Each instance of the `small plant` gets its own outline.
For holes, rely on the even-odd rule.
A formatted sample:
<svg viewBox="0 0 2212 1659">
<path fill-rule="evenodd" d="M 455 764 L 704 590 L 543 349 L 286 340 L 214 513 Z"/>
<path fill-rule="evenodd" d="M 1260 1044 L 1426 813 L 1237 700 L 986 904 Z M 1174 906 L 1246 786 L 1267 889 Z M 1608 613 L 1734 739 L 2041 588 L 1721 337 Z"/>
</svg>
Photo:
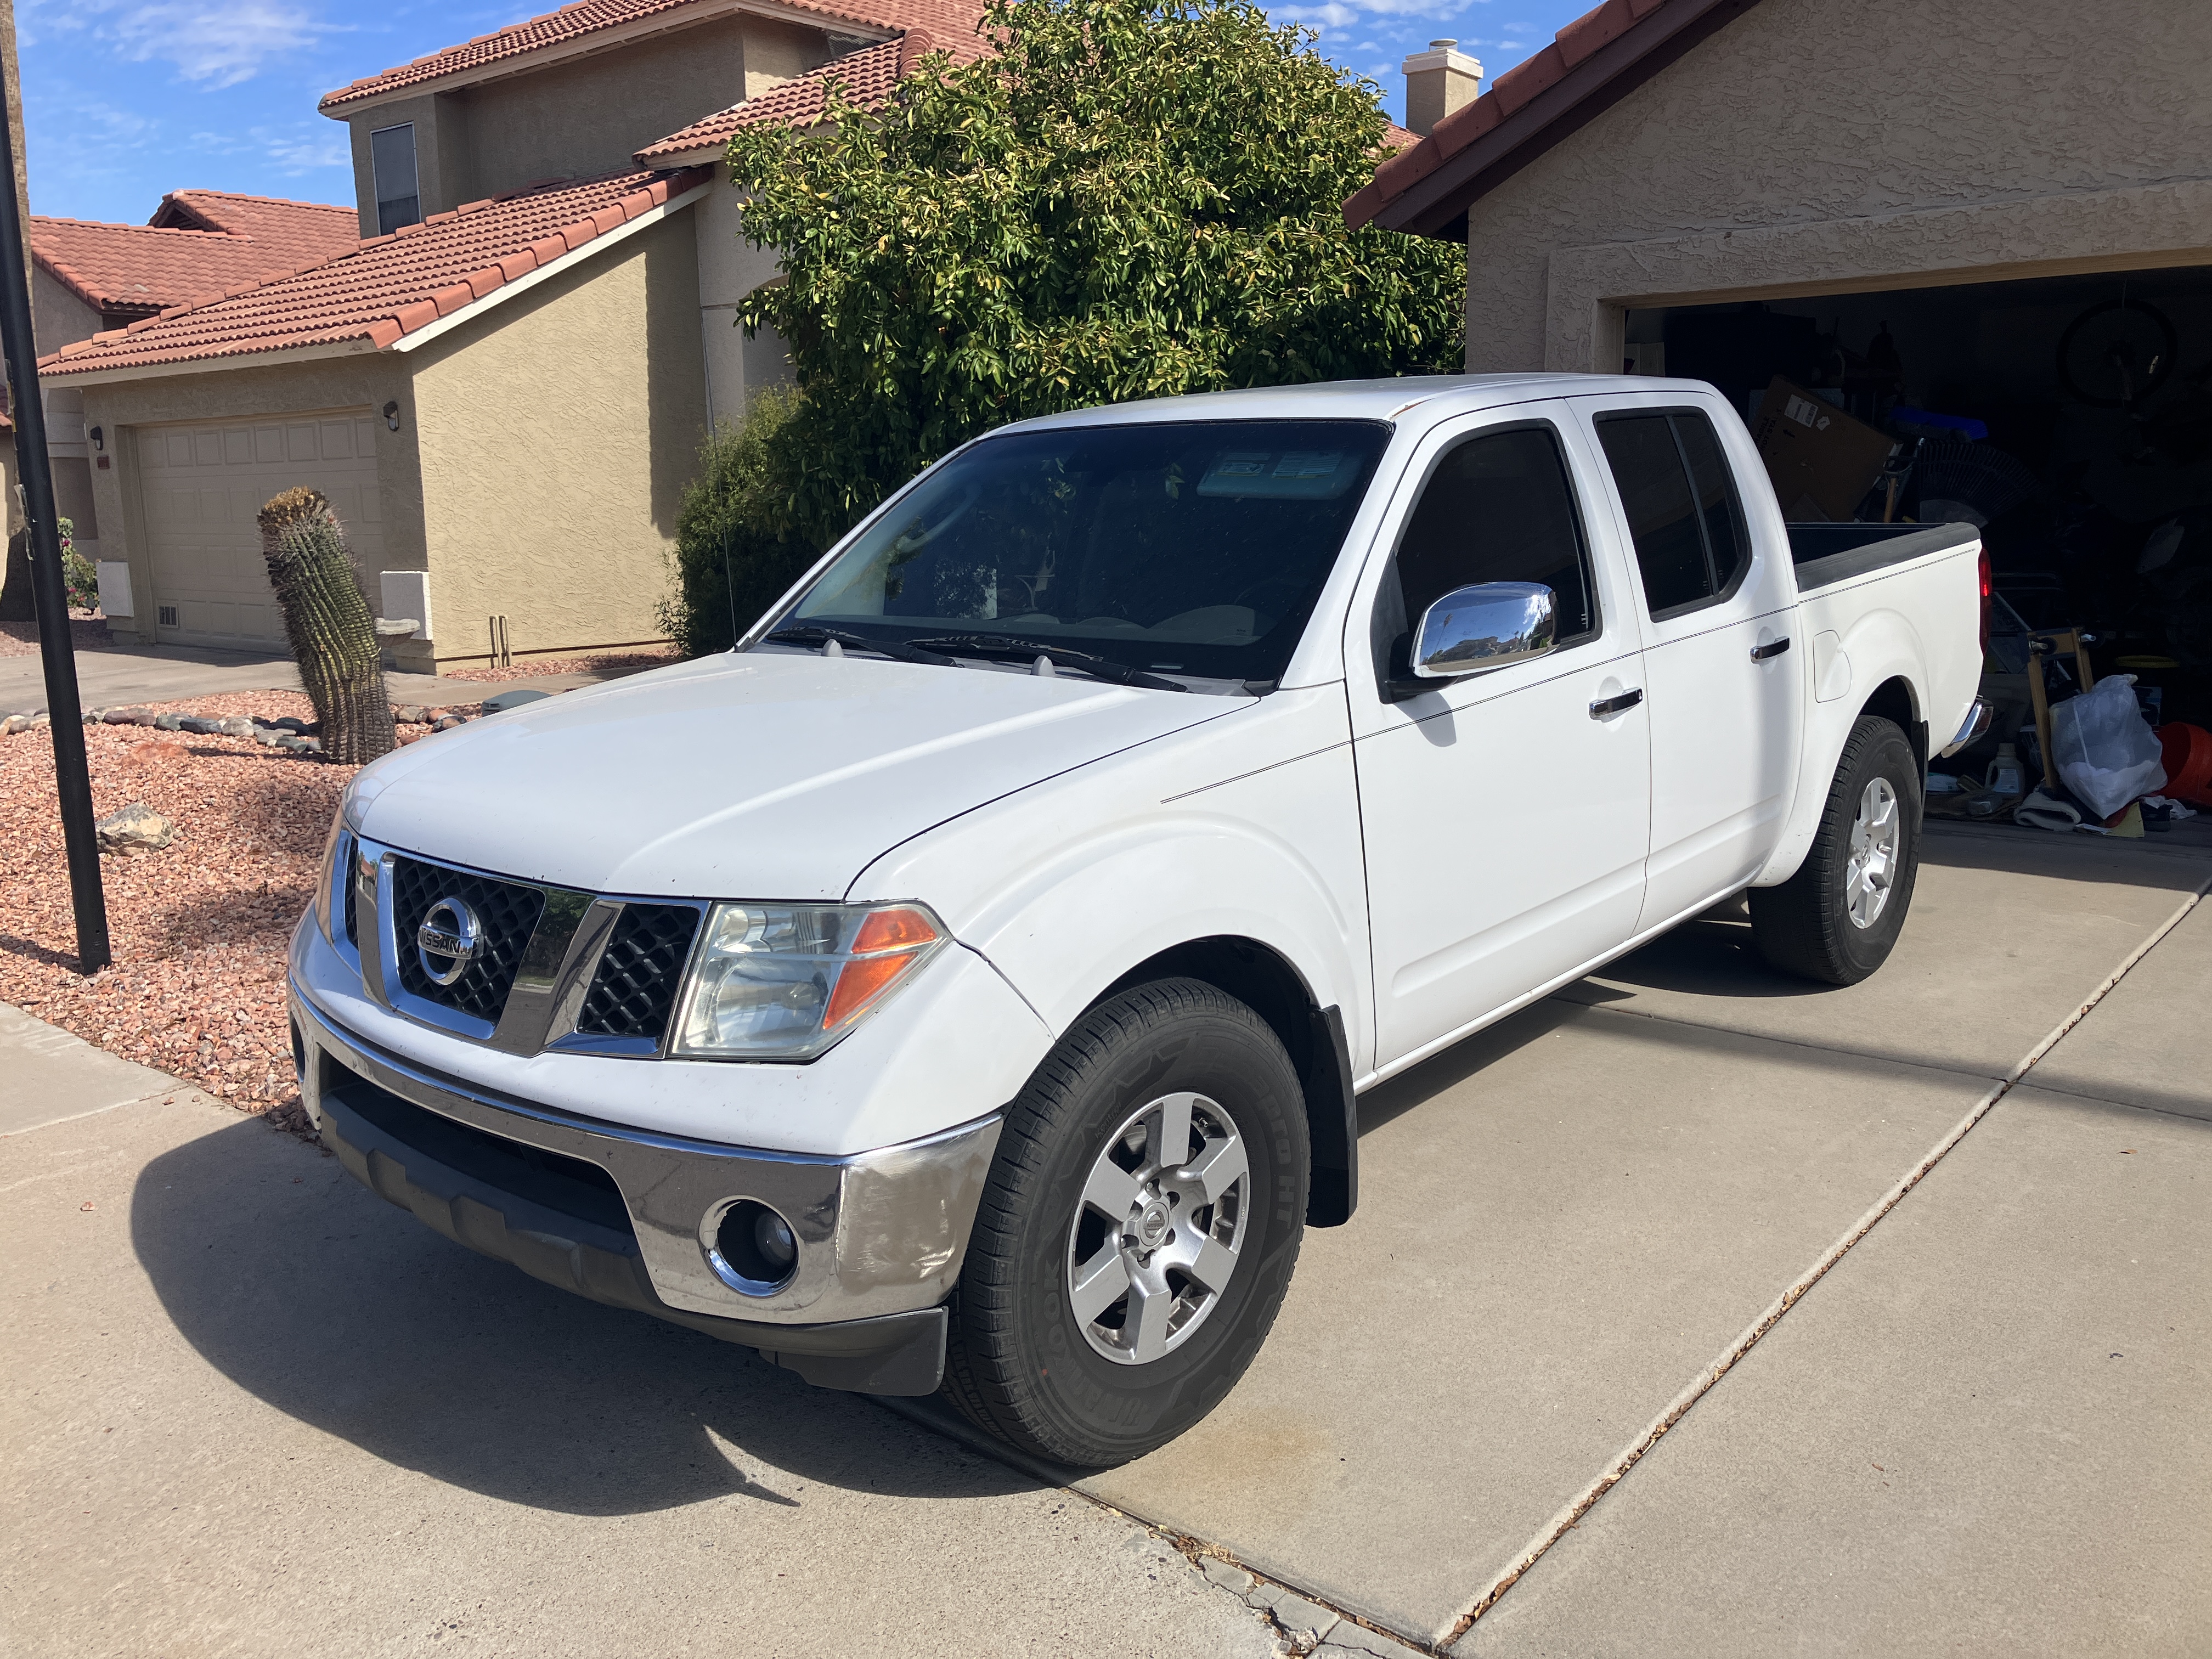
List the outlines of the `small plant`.
<svg viewBox="0 0 2212 1659">
<path fill-rule="evenodd" d="M 258 515 L 268 568 L 302 680 L 319 720 L 324 756 L 342 763 L 361 765 L 395 748 L 396 734 L 371 613 L 358 583 L 344 535 L 326 498 L 313 489 L 297 488 L 272 498 Z"/>
<path fill-rule="evenodd" d="M 678 546 L 672 561 L 675 590 L 656 607 L 659 623 L 687 658 L 728 648 L 806 568 L 821 550 L 791 525 L 788 446 L 803 400 L 794 390 L 771 386 L 753 393 L 741 422 L 723 422 L 701 448 L 699 474 L 686 491 L 679 517 Z"/>
<path fill-rule="evenodd" d="M 72 520 L 61 516 L 58 524 L 68 605 L 71 610 L 97 611 L 100 605 L 95 566 L 74 550 Z"/>
</svg>

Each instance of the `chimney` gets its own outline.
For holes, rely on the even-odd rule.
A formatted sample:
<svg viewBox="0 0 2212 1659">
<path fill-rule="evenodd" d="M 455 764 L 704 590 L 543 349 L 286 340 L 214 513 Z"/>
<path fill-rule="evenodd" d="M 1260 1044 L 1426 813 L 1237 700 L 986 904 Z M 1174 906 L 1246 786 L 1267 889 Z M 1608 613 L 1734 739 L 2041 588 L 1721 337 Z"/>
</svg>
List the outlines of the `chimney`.
<svg viewBox="0 0 2212 1659">
<path fill-rule="evenodd" d="M 1428 51 L 1406 58 L 1401 67 L 1407 83 L 1407 128 L 1418 135 L 1426 137 L 1446 116 L 1475 100 L 1483 69 L 1478 61 L 1458 52 L 1456 39 L 1432 40 Z"/>
</svg>

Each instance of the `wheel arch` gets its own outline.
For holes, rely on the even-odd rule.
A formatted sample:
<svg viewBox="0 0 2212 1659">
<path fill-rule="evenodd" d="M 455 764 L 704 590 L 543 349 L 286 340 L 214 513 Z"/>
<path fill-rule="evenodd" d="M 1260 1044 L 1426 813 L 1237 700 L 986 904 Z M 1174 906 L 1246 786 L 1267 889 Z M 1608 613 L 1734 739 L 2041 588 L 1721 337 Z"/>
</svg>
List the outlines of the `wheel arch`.
<svg viewBox="0 0 2212 1659">
<path fill-rule="evenodd" d="M 1200 981 L 1246 1004 L 1276 1033 L 1300 1077 L 1309 1126 L 1311 1164 L 1306 1224 L 1317 1227 L 1337 1226 L 1348 1221 L 1357 1205 L 1358 1128 L 1349 1051 L 1341 1012 L 1319 1004 L 1303 975 L 1287 957 L 1261 941 L 1241 935 L 1216 935 L 1175 944 L 1133 966 L 1100 992 L 1092 1006 L 1135 986 L 1170 977 Z"/>
<path fill-rule="evenodd" d="M 1862 705 L 1854 720 L 1871 715 L 1890 720 L 1902 729 L 1912 747 L 1920 770 L 1924 777 L 1929 756 L 1929 726 L 1920 707 L 1918 692 L 1906 676 L 1896 673 L 1876 686 Z"/>
</svg>

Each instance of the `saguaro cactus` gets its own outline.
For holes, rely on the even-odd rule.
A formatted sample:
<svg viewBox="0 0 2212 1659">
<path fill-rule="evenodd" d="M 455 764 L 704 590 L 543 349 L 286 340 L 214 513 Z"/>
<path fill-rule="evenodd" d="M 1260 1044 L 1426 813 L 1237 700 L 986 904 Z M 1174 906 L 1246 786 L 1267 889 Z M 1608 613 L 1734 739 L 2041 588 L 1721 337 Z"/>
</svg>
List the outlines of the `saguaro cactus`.
<svg viewBox="0 0 2212 1659">
<path fill-rule="evenodd" d="M 356 764 L 374 760 L 396 746 L 395 726 L 385 684 L 373 619 L 357 580 L 343 532 L 325 497 L 310 488 L 295 488 L 271 499 L 258 514 L 268 568 L 301 677 L 320 725 L 323 753 L 332 761 Z"/>
</svg>

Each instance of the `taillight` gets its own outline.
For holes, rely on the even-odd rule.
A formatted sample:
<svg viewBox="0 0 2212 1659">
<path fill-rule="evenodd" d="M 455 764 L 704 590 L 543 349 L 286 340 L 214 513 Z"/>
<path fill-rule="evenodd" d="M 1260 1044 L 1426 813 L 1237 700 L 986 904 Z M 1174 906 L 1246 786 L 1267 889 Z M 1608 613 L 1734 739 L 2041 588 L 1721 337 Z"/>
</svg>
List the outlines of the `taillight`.
<svg viewBox="0 0 2212 1659">
<path fill-rule="evenodd" d="M 1979 593 L 1979 635 L 1981 649 L 1986 653 L 1990 643 L 1992 602 L 1994 588 L 1991 556 L 1984 546 L 1978 556 Z"/>
</svg>

